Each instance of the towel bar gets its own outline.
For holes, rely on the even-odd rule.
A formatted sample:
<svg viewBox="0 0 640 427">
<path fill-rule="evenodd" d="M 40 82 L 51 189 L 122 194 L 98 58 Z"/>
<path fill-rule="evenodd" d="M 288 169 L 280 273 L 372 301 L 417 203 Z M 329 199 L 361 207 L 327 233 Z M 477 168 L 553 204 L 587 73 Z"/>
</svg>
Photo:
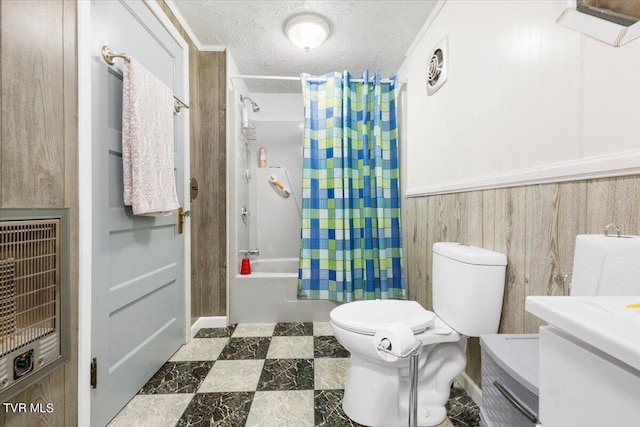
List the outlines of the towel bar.
<svg viewBox="0 0 640 427">
<path fill-rule="evenodd" d="M 101 53 L 104 60 L 108 65 L 115 65 L 115 58 L 122 58 L 125 62 L 129 62 L 130 58 L 126 53 L 116 53 L 110 46 L 104 45 L 101 50 Z M 183 108 L 189 109 L 189 106 L 178 98 L 174 96 L 174 110 L 177 115 Z"/>
</svg>

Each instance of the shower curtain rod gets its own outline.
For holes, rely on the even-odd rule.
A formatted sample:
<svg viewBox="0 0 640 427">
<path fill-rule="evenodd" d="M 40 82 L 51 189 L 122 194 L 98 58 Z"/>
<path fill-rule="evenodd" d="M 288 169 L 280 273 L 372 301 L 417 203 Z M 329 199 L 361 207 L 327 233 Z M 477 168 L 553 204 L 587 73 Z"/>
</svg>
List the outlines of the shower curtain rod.
<svg viewBox="0 0 640 427">
<path fill-rule="evenodd" d="M 236 78 L 241 79 L 269 80 L 299 81 L 302 78 L 293 76 L 278 76 L 256 75 L 236 75 L 231 77 L 232 79 Z M 323 77 L 318 77 L 306 79 L 309 81 L 320 82 L 328 80 Z M 393 81 L 390 79 L 380 79 L 380 83 L 390 83 Z M 350 81 L 355 82 L 364 82 L 364 79 L 350 79 Z M 373 82 L 373 79 L 368 80 Z"/>
</svg>

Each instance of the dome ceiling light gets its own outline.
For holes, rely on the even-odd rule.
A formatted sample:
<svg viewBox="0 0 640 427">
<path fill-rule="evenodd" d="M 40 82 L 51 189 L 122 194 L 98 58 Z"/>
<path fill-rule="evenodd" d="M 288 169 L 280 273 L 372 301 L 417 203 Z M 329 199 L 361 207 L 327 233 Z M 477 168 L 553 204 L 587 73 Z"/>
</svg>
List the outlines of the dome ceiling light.
<svg viewBox="0 0 640 427">
<path fill-rule="evenodd" d="M 285 26 L 285 33 L 294 45 L 307 51 L 318 46 L 329 36 L 330 30 L 328 22 L 321 16 L 309 14 L 304 14 L 289 18 Z"/>
</svg>

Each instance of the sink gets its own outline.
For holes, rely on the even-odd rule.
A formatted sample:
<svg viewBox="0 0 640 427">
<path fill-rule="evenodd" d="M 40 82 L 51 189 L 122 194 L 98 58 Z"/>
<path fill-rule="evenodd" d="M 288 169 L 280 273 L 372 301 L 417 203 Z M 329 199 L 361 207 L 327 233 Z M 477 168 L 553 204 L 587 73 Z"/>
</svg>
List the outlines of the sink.
<svg viewBox="0 0 640 427">
<path fill-rule="evenodd" d="M 626 308 L 627 305 L 640 303 L 640 296 L 611 297 L 607 296 L 563 297 L 541 296 L 531 296 L 526 298 L 526 310 L 552 325 L 593 346 L 635 369 L 640 370 L 640 308 Z"/>
</svg>

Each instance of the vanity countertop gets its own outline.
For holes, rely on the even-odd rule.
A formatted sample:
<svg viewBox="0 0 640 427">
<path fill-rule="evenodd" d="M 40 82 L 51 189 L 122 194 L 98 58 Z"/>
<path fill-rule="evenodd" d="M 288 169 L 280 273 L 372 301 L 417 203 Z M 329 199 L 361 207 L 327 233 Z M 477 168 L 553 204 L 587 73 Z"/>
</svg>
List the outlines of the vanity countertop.
<svg viewBox="0 0 640 427">
<path fill-rule="evenodd" d="M 574 297 L 551 296 L 528 296 L 526 300 L 526 310 L 539 318 L 589 344 L 632 367 L 640 371 L 640 308 L 627 308 L 627 305 L 640 303 L 640 296 L 611 297 L 605 296 Z"/>
</svg>

